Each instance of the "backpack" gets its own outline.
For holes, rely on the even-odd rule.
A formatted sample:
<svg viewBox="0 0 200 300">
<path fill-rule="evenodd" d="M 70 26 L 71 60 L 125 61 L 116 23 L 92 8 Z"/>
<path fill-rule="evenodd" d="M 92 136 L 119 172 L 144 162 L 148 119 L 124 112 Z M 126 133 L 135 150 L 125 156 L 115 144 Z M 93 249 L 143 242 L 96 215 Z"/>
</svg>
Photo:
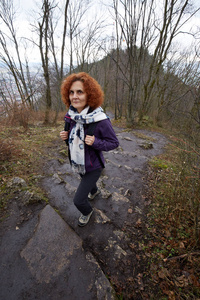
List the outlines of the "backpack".
<svg viewBox="0 0 200 300">
<path fill-rule="evenodd" d="M 87 127 L 87 135 L 93 136 L 94 134 L 94 132 L 98 122 L 94 122 L 96 123 L 91 123 L 86 125 Z M 69 122 L 65 122 L 64 131 L 69 131 L 70 125 L 70 123 Z M 68 140 L 65 140 L 66 144 L 68 144 L 67 141 Z"/>
<path fill-rule="evenodd" d="M 87 135 L 93 136 L 94 134 L 95 129 L 98 123 L 99 122 L 94 122 L 96 123 L 91 123 L 86 125 L 87 131 Z M 95 148 L 94 150 L 97 156 L 98 157 L 101 164 L 103 168 L 105 167 L 100 156 L 99 151 L 98 152 Z M 65 121 L 64 131 L 69 131 L 70 125 L 70 123 Z M 68 148 L 68 152 L 69 160 L 71 161 L 70 157 L 69 146 Z M 67 146 L 68 144 L 68 140 L 65 140 L 66 144 Z"/>
</svg>

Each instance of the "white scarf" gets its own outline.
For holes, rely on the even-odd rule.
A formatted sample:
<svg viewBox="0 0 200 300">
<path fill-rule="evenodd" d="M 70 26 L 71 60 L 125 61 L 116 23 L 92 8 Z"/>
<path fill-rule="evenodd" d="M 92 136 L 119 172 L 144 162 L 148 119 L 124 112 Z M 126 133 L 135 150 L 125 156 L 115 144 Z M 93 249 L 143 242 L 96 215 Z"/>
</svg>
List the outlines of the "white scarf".
<svg viewBox="0 0 200 300">
<path fill-rule="evenodd" d="M 72 169 L 80 174 L 85 174 L 85 141 L 84 143 L 85 137 L 83 124 L 88 124 L 100 121 L 108 118 L 101 107 L 99 107 L 90 113 L 87 114 L 88 111 L 90 107 L 88 106 L 83 110 L 79 114 L 77 111 L 73 106 L 70 106 L 68 113 L 71 119 L 75 121 L 76 123 L 72 129 L 70 133 L 69 140 L 69 148 L 71 157 L 71 161 Z"/>
</svg>

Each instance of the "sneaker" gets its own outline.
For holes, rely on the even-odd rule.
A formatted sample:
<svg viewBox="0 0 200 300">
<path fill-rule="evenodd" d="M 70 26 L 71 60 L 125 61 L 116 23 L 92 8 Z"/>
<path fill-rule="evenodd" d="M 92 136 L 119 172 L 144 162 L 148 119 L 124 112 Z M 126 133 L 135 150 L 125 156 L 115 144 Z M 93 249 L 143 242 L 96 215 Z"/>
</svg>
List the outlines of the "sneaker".
<svg viewBox="0 0 200 300">
<path fill-rule="evenodd" d="M 79 217 L 78 224 L 80 226 L 84 226 L 88 223 L 93 212 L 93 210 L 86 216 L 85 217 L 82 213 L 81 216 Z"/>
<path fill-rule="evenodd" d="M 90 199 L 88 200 L 93 200 L 97 195 L 101 193 L 100 189 L 97 189 L 97 192 L 93 194 L 89 193 L 88 197 Z"/>
</svg>

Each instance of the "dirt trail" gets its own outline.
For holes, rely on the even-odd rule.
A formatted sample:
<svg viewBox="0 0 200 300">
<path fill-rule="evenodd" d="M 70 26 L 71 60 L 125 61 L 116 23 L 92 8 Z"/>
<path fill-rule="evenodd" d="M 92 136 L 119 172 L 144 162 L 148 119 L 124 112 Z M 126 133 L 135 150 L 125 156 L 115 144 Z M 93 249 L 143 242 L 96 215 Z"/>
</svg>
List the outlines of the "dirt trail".
<svg viewBox="0 0 200 300">
<path fill-rule="evenodd" d="M 45 175 L 41 182 L 42 186 L 48 194 L 49 204 L 45 206 L 43 204 L 30 206 L 26 209 L 20 206 L 17 200 L 12 203 L 12 212 L 10 216 L 4 223 L 0 231 L 1 240 L 0 251 L 0 278 L 2 285 L 0 292 L 0 299 L 14 300 L 23 299 L 53 300 L 57 299 L 68 300 L 93 300 L 114 299 L 114 294 L 123 295 L 123 299 L 144 299 L 143 293 L 145 286 L 145 281 L 142 275 L 145 269 L 145 262 L 140 254 L 139 243 L 143 236 L 142 225 L 146 217 L 145 212 L 148 201 L 145 197 L 146 184 L 144 179 L 148 160 L 161 153 L 167 141 L 165 137 L 158 133 L 141 130 L 136 130 L 128 132 L 115 128 L 120 144 L 119 148 L 104 154 L 106 161 L 106 166 L 98 183 L 102 193 L 92 201 L 94 212 L 88 225 L 82 228 L 78 227 L 77 222 L 79 214 L 72 201 L 76 189 L 79 183 L 79 177 L 72 173 L 68 161 L 61 163 L 63 159 L 59 153 L 60 141 L 49 151 L 54 152 L 55 159 L 45 162 Z"/>
</svg>

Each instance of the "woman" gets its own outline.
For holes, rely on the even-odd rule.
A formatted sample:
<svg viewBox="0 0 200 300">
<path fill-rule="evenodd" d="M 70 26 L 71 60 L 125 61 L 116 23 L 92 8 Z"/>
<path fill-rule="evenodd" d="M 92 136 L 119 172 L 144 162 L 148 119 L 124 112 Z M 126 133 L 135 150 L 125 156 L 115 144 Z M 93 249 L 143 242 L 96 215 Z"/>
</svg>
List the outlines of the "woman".
<svg viewBox="0 0 200 300">
<path fill-rule="evenodd" d="M 95 79 L 88 75 L 87 73 L 81 72 L 81 73 L 69 75 L 63 82 L 61 86 L 61 95 L 63 101 L 69 109 L 65 117 L 65 121 L 68 125 L 68 131 L 61 131 L 60 136 L 63 141 L 67 140 L 69 151 L 70 162 L 73 170 L 77 171 L 81 177 L 81 181 L 74 197 L 74 204 L 81 213 L 78 223 L 79 226 L 84 226 L 88 223 L 93 212 L 93 210 L 88 200 L 91 200 L 101 192 L 97 187 L 96 183 L 100 176 L 105 162 L 101 151 L 108 151 L 118 147 L 119 143 L 109 119 L 103 111 L 101 107 L 104 99 L 104 96 L 100 86 Z M 87 134 L 92 123 L 95 123 L 94 135 Z"/>
</svg>

